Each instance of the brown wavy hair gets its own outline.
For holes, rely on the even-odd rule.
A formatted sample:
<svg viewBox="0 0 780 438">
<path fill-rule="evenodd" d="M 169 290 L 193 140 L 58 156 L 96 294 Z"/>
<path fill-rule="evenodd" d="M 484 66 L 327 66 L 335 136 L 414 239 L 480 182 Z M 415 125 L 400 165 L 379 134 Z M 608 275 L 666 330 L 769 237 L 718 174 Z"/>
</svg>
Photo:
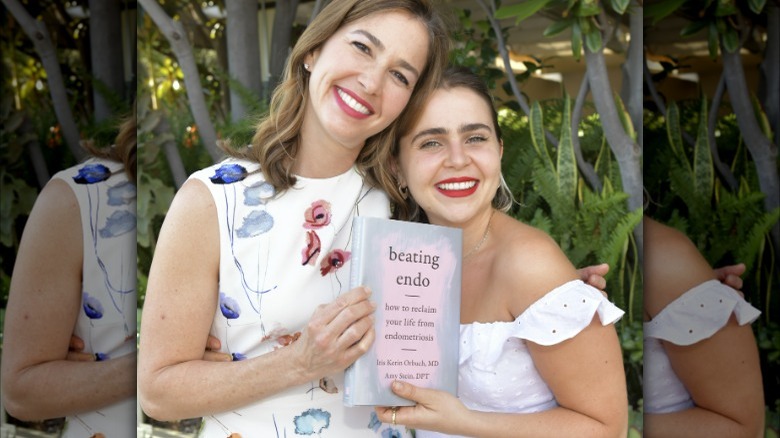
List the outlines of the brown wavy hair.
<svg viewBox="0 0 780 438">
<path fill-rule="evenodd" d="M 309 74 L 304 68 L 304 57 L 321 48 L 328 39 L 343 26 L 372 14 L 391 11 L 405 11 L 418 18 L 426 27 L 429 37 L 427 63 L 403 112 L 416 112 L 436 84 L 447 63 L 450 43 L 445 22 L 429 0 L 334 0 L 321 11 L 303 33 L 288 58 L 281 82 L 273 92 L 268 115 L 259 122 L 250 146 L 237 150 L 223 142 L 222 148 L 230 156 L 258 162 L 266 180 L 276 188 L 278 194 L 295 185 L 295 178 L 290 171 L 299 149 L 299 136 L 308 99 L 308 86 Z M 356 160 L 356 166 L 368 184 L 379 187 L 394 179 L 381 159 L 387 156 L 395 137 L 394 122 L 382 131 L 367 139 Z"/>
</svg>

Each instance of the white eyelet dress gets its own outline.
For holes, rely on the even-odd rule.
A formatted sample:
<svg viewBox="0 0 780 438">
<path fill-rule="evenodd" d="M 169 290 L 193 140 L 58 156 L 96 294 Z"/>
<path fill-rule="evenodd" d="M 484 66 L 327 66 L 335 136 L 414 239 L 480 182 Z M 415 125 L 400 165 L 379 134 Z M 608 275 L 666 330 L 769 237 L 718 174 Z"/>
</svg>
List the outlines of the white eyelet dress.
<svg viewBox="0 0 780 438">
<path fill-rule="evenodd" d="M 649 322 L 644 323 L 644 355 L 643 392 L 645 412 L 658 414 L 676 412 L 693 407 L 692 398 L 674 372 L 661 341 L 671 342 L 676 345 L 689 346 L 711 337 L 725 326 L 733 313 L 739 325 L 750 324 L 758 318 L 761 312 L 749 304 L 734 290 L 716 280 L 710 280 L 691 289 L 669 304 Z"/>
<path fill-rule="evenodd" d="M 74 333 L 85 342 L 84 352 L 94 354 L 97 360 L 113 359 L 136 352 L 136 313 L 137 303 L 136 280 L 136 186 L 129 181 L 121 163 L 93 158 L 81 164 L 59 172 L 52 177 L 66 182 L 75 194 L 80 208 L 83 239 L 82 305 L 79 312 Z M 135 437 L 136 421 L 136 397 L 129 398 L 92 412 L 81 413 L 66 419 L 63 437 L 89 437 L 99 433 L 112 437 Z"/>
<path fill-rule="evenodd" d="M 574 337 L 590 324 L 596 313 L 602 325 L 614 324 L 625 313 L 613 304 L 598 290 L 576 279 L 552 290 L 530 306 L 512 322 L 473 323 L 460 325 L 460 351 L 458 397 L 469 410 L 509 413 L 533 413 L 548 410 L 558 406 L 553 394 L 536 369 L 525 341 L 529 341 L 546 346 L 555 345 Z M 417 430 L 417 438 L 452 437 L 441 433 Z"/>
<path fill-rule="evenodd" d="M 297 177 L 297 184 L 277 198 L 274 187 L 265 181 L 255 162 L 230 159 L 195 173 L 191 177 L 204 183 L 213 196 L 218 215 L 220 239 L 220 258 L 218 303 L 210 334 L 220 339 L 223 351 L 231 354 L 235 361 L 256 357 L 286 346 L 297 340 L 318 305 L 333 301 L 340 294 L 348 291 L 352 221 L 355 215 L 389 217 L 389 203 L 385 194 L 377 189 L 366 186 L 360 174 L 353 168 L 338 176 L 321 179 Z M 205 416 L 201 436 L 225 438 L 235 432 L 244 437 L 278 438 L 301 436 L 345 438 L 354 437 L 409 437 L 409 432 L 402 426 L 393 426 L 380 423 L 372 407 L 343 407 L 343 372 L 287 390 L 239 409 Z"/>
</svg>

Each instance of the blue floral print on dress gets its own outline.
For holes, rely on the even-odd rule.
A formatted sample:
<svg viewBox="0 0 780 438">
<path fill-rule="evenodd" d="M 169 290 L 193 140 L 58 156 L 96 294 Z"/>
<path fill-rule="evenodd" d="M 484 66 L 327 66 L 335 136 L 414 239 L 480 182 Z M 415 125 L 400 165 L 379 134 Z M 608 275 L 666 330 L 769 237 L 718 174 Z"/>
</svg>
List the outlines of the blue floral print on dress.
<svg viewBox="0 0 780 438">
<path fill-rule="evenodd" d="M 382 431 L 382 438 L 402 438 L 403 436 L 402 432 L 400 430 L 391 427 Z"/>
<path fill-rule="evenodd" d="M 72 178 L 78 184 L 92 184 L 107 180 L 111 175 L 110 169 L 104 165 L 100 164 L 88 164 L 78 169 L 78 174 Z"/>
<path fill-rule="evenodd" d="M 108 188 L 107 193 L 108 198 L 107 203 L 111 206 L 118 206 L 131 204 L 137 198 L 137 190 L 134 184 L 133 184 L 128 181 L 121 182 L 115 186 Z"/>
<path fill-rule="evenodd" d="M 102 305 L 96 297 L 88 295 L 85 291 L 83 294 L 82 306 L 86 315 L 90 320 L 102 318 L 104 310 Z"/>
<path fill-rule="evenodd" d="M 124 288 L 120 285 L 114 284 L 98 251 L 99 238 L 108 239 L 113 238 L 135 230 L 137 221 L 134 213 L 126 210 L 115 211 L 107 218 L 103 228 L 98 229 L 98 222 L 100 218 L 100 188 L 91 185 L 108 179 L 112 173 L 108 167 L 102 164 L 91 163 L 79 168 L 76 176 L 72 177 L 77 184 L 86 184 L 89 209 L 89 222 L 92 244 L 96 261 L 101 270 L 108 295 L 114 307 L 119 314 L 124 316 L 126 310 L 118 304 L 115 294 L 122 295 L 135 293 L 135 288 Z M 107 189 L 108 205 L 117 205 L 129 204 L 135 196 L 135 188 L 128 187 L 125 181 Z M 132 331 L 125 320 L 124 327 L 125 333 L 128 337 Z M 93 190 L 95 199 L 93 201 Z"/>
<path fill-rule="evenodd" d="M 376 412 L 372 411 L 370 415 L 370 419 L 369 421 L 368 428 L 375 432 L 377 432 L 379 428 L 380 428 L 382 424 L 377 415 Z"/>
<path fill-rule="evenodd" d="M 224 317 L 229 320 L 232 319 L 237 319 L 240 315 L 241 311 L 239 305 L 233 297 L 227 296 L 224 292 L 219 294 L 220 299 L 219 303 L 220 309 Z"/>
<path fill-rule="evenodd" d="M 321 409 L 309 409 L 298 416 L 294 417 L 295 433 L 299 435 L 309 435 L 320 434 L 325 429 L 329 428 L 331 414 L 328 412 Z"/>
<path fill-rule="evenodd" d="M 215 174 L 209 178 L 213 184 L 231 184 L 243 180 L 247 175 L 247 170 L 242 166 L 238 164 L 224 164 L 215 170 Z"/>
<path fill-rule="evenodd" d="M 244 354 L 236 352 L 235 352 L 231 354 L 232 360 L 233 361 L 241 361 L 246 359 L 247 358 Z"/>
</svg>

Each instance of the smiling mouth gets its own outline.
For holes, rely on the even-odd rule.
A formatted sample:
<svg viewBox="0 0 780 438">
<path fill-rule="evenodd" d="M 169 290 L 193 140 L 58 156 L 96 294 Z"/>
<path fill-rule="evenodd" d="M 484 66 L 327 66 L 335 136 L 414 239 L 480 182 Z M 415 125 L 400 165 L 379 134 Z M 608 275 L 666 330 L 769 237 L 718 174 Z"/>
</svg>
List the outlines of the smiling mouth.
<svg viewBox="0 0 780 438">
<path fill-rule="evenodd" d="M 360 103 L 348 94 L 339 88 L 337 88 L 337 92 L 342 101 L 350 108 L 355 111 L 364 115 L 371 115 L 372 113 L 368 108 Z"/>
<path fill-rule="evenodd" d="M 477 181 L 471 180 L 473 181 L 455 182 L 451 182 L 447 183 L 437 184 L 436 187 L 441 190 L 452 191 L 459 191 L 466 190 L 470 189 L 476 185 Z"/>
</svg>

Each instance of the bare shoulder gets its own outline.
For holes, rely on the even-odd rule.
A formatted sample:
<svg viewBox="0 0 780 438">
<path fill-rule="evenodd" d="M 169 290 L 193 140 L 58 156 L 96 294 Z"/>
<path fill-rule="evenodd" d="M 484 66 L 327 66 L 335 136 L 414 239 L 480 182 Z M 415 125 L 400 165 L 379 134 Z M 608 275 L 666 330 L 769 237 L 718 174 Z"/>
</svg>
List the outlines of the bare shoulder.
<svg viewBox="0 0 780 438">
<path fill-rule="evenodd" d="M 217 214 L 214 200 L 207 187 L 201 181 L 190 179 L 185 182 L 176 194 L 167 213 L 162 227 L 160 239 L 164 245 L 166 236 L 177 236 L 181 234 L 195 233 L 195 237 L 202 232 L 202 238 L 190 243 L 200 246 L 208 243 L 210 237 L 218 237 Z"/>
<path fill-rule="evenodd" d="M 697 285 L 716 278 L 712 268 L 693 243 L 685 234 L 680 231 L 649 218 L 644 219 L 644 233 L 645 237 L 644 250 L 644 302 L 646 312 L 652 317 L 677 298 Z"/>
<path fill-rule="evenodd" d="M 502 290 L 509 291 L 508 302 L 513 315 L 517 316 L 534 302 L 555 288 L 573 280 L 579 278 L 574 267 L 554 239 L 542 230 L 520 222 L 508 216 L 501 214 L 498 218 L 496 230 L 499 236 L 494 275 L 501 280 Z"/>
<path fill-rule="evenodd" d="M 63 266 L 69 262 L 80 271 L 83 250 L 80 208 L 75 194 L 65 181 L 58 179 L 51 179 L 38 195 L 25 227 L 20 248 L 20 252 L 34 251 L 40 257 L 49 252 L 59 261 L 59 265 Z"/>
<path fill-rule="evenodd" d="M 201 181 L 189 179 L 177 192 L 162 225 L 150 271 L 148 291 L 152 293 L 161 286 L 165 289 L 177 289 L 181 285 L 190 285 L 194 287 L 193 281 L 216 281 L 219 263 L 219 233 L 217 211 L 213 198 L 207 187 Z"/>
</svg>

